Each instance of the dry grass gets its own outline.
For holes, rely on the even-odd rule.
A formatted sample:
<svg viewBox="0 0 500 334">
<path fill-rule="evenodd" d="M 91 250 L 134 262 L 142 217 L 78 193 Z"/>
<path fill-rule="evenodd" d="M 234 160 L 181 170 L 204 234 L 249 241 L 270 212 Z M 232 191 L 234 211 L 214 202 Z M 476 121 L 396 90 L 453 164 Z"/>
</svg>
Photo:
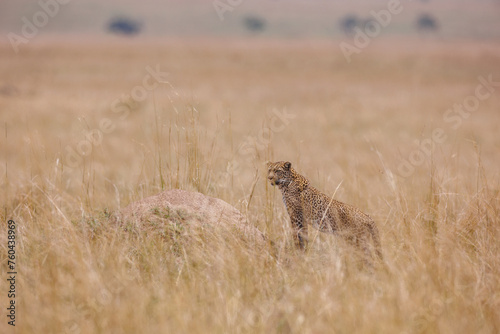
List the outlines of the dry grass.
<svg viewBox="0 0 500 334">
<path fill-rule="evenodd" d="M 0 49 L 0 88 L 2 177 L 1 182 L 2 221 L 12 218 L 18 223 L 18 333 L 154 333 L 159 332 L 274 333 L 494 333 L 500 331 L 500 223 L 498 110 L 500 106 L 498 90 L 455 130 L 443 122 L 444 111 L 474 92 L 479 74 L 500 79 L 500 48 L 489 44 L 380 41 L 347 64 L 333 42 L 197 41 L 151 43 L 33 43 L 14 58 L 5 44 Z M 377 221 L 381 234 L 386 267 L 372 273 L 359 269 L 333 237 L 321 235 L 306 254 L 293 250 L 288 220 L 279 194 L 264 181 L 264 160 L 289 160 L 321 190 L 331 195 L 340 184 L 335 198 L 360 207 Z M 136 200 L 169 188 L 195 190 L 222 199 L 239 208 L 251 222 L 276 243 L 264 248 L 216 233 L 198 234 L 192 238 L 164 239 L 117 230 L 106 223 L 109 212 Z M 112 102 L 141 83 L 147 66 L 158 65 L 171 76 L 123 119 L 109 110 Z M 448 136 L 409 178 L 397 177 L 398 164 L 416 148 L 415 140 L 426 139 L 435 127 L 442 127 Z M 66 146 L 74 147 L 107 116 L 117 129 L 106 135 L 78 167 L 70 169 L 65 158 Z M 0 306 L 6 310 L 6 226 L 3 222 L 0 234 L 1 283 Z M 274 123 L 273 109 L 284 110 L 296 117 L 268 139 L 265 129 Z M 0 330 L 3 334 L 10 330 L 3 315 Z"/>
</svg>

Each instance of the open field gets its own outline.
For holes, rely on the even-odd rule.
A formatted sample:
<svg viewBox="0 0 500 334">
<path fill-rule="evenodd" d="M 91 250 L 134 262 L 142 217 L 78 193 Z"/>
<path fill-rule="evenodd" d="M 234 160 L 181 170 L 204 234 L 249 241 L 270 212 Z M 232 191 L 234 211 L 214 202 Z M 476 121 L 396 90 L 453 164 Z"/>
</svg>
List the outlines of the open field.
<svg viewBox="0 0 500 334">
<path fill-rule="evenodd" d="M 379 40 L 347 63 L 335 42 L 317 41 L 231 40 L 92 41 L 82 39 L 71 41 L 34 41 L 13 58 L 10 45 L 0 45 L 0 200 L 2 204 L 0 236 L 0 282 L 1 334 L 14 332 L 7 324 L 7 219 L 17 222 L 17 310 L 16 333 L 448 333 L 498 333 L 500 329 L 500 135 L 500 82 L 477 90 L 484 80 L 500 81 L 500 45 L 492 43 Z M 380 228 L 385 264 L 373 272 L 359 268 L 334 237 L 319 235 L 306 253 L 294 250 L 287 216 L 279 192 L 265 181 L 265 160 L 288 160 L 319 189 L 370 214 Z M 215 234 L 200 235 L 193 241 L 175 241 L 117 230 L 106 223 L 108 213 L 139 199 L 173 187 L 198 191 L 230 202 L 275 243 L 265 248 Z M 465 102 L 461 112 L 447 110 Z"/>
</svg>

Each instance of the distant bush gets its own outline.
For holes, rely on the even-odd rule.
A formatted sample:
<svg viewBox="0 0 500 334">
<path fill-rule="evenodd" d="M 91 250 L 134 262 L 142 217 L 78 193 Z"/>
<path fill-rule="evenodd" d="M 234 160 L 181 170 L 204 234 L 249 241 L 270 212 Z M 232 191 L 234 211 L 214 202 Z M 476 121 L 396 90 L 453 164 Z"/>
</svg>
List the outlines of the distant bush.
<svg viewBox="0 0 500 334">
<path fill-rule="evenodd" d="M 350 36 L 354 35 L 354 29 L 361 24 L 362 20 L 358 19 L 355 15 L 348 15 L 340 19 L 340 26 L 342 30 L 346 36 Z"/>
<path fill-rule="evenodd" d="M 340 19 L 340 27 L 343 32 L 346 36 L 351 37 L 355 35 L 355 29 L 358 28 L 364 31 L 372 29 L 374 25 L 378 24 L 376 20 L 371 17 L 367 18 L 358 18 L 357 16 L 349 14 Z"/>
<path fill-rule="evenodd" d="M 245 17 L 243 22 L 246 28 L 251 31 L 254 32 L 259 32 L 264 30 L 266 25 L 266 24 L 265 20 L 259 17 L 253 16 L 248 16 L 246 17 Z"/>
<path fill-rule="evenodd" d="M 139 33 L 141 29 L 141 25 L 139 22 L 126 18 L 113 18 L 108 25 L 108 30 L 113 33 L 125 35 L 134 35 Z"/>
<path fill-rule="evenodd" d="M 439 27 L 437 21 L 438 20 L 431 15 L 427 13 L 422 13 L 417 19 L 416 25 L 418 31 L 426 32 L 433 32 L 437 31 Z"/>
</svg>

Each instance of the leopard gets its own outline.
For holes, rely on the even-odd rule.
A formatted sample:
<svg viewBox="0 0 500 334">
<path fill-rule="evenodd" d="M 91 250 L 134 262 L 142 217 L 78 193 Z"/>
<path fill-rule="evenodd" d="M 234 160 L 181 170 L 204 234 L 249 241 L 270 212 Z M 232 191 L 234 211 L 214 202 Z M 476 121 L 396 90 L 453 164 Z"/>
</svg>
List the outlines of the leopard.
<svg viewBox="0 0 500 334">
<path fill-rule="evenodd" d="M 332 196 L 328 196 L 312 186 L 310 181 L 294 169 L 289 161 L 280 161 L 276 162 L 267 162 L 268 173 L 267 177 L 272 186 L 277 186 L 281 192 L 284 205 L 289 216 L 294 233 L 294 241 L 299 248 L 306 249 L 308 240 L 307 236 L 308 224 L 321 232 L 342 236 L 349 244 L 360 250 L 363 257 L 373 259 L 373 249 L 378 259 L 383 259 L 381 248 L 381 243 L 378 229 L 373 219 L 356 207 L 336 200 Z"/>
</svg>

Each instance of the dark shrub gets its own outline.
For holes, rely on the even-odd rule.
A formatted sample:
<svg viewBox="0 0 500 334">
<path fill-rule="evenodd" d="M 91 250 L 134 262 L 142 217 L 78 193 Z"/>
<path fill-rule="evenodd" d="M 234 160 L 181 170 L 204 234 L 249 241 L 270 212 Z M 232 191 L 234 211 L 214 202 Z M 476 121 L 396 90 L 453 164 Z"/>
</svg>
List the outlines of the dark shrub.
<svg viewBox="0 0 500 334">
<path fill-rule="evenodd" d="M 141 25 L 139 22 L 126 18 L 116 18 L 111 20 L 108 26 L 108 30 L 111 32 L 118 34 L 127 35 L 134 35 L 139 33 L 141 29 Z"/>
<path fill-rule="evenodd" d="M 428 32 L 434 32 L 438 30 L 438 25 L 437 21 L 434 17 L 427 13 L 422 13 L 418 18 L 416 23 L 417 29 L 418 30 L 423 32 L 427 31 Z"/>
<path fill-rule="evenodd" d="M 354 15 L 348 15 L 340 19 L 340 26 L 342 30 L 346 36 L 350 36 L 354 35 L 354 28 L 360 25 L 360 20 Z"/>
<path fill-rule="evenodd" d="M 248 16 L 244 18 L 244 24 L 247 29 L 253 32 L 259 32 L 264 30 L 266 25 L 266 23 L 264 19 L 254 16 Z"/>
</svg>

